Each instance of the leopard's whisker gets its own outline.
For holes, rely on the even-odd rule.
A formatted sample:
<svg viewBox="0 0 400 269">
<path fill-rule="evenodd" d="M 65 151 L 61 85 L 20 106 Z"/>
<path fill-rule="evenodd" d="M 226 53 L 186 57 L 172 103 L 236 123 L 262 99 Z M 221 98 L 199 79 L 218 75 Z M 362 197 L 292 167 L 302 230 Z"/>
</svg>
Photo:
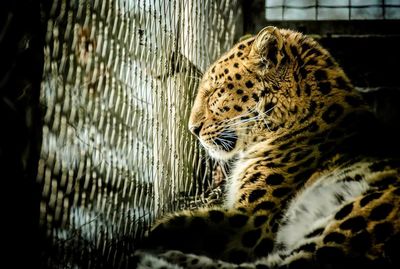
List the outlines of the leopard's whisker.
<svg viewBox="0 0 400 269">
<path fill-rule="evenodd" d="M 268 130 L 271 131 L 272 131 L 268 124 L 267 120 L 264 118 L 263 117 L 263 121 L 267 127 Z"/>
<path fill-rule="evenodd" d="M 227 144 L 233 144 L 233 141 L 231 141 L 227 139 L 220 137 L 215 138 L 218 139 L 218 140 Z M 225 136 L 223 137 L 230 138 L 235 138 L 235 136 Z"/>
<path fill-rule="evenodd" d="M 230 121 L 234 121 L 233 123 L 225 125 L 227 126 L 225 127 L 231 127 L 239 125 L 250 122 L 252 122 L 253 119 L 255 123 L 257 120 L 264 116 L 269 116 L 268 113 L 274 109 L 276 105 L 267 110 L 267 111 L 260 113 L 254 108 L 255 109 L 251 109 L 246 113 L 224 121 L 221 121 L 226 123 Z M 245 117 L 250 114 L 252 114 L 255 112 L 259 113 L 257 115 L 247 119 L 239 120 L 241 121 L 235 121 L 239 118 L 241 118 Z"/>
<path fill-rule="evenodd" d="M 215 139 L 220 142 L 221 142 L 222 147 L 226 150 L 229 150 L 229 144 L 225 141 L 222 139 L 218 137 Z"/>
<path fill-rule="evenodd" d="M 227 165 L 223 162 L 220 162 L 220 164 L 221 170 L 225 178 L 229 177 L 228 176 L 228 172 L 225 170 L 227 169 L 225 165 Z"/>
</svg>

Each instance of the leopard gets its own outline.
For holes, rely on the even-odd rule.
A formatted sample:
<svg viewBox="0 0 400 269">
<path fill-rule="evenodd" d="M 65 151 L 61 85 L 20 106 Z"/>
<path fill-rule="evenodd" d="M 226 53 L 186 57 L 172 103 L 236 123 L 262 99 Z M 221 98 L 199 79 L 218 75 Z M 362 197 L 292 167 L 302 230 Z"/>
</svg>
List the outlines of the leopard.
<svg viewBox="0 0 400 269">
<path fill-rule="evenodd" d="M 226 181 L 223 205 L 176 212 L 163 217 L 154 226 L 146 239 L 144 249 L 135 254 L 139 268 L 347 268 L 355 267 L 398 268 L 400 258 L 396 249 L 400 247 L 400 161 L 398 151 L 381 135 L 384 129 L 365 100 L 330 53 L 314 38 L 293 30 L 267 26 L 255 35 L 240 41 L 208 68 L 200 82 L 189 120 L 189 130 L 213 159 L 232 163 L 232 170 Z"/>
</svg>

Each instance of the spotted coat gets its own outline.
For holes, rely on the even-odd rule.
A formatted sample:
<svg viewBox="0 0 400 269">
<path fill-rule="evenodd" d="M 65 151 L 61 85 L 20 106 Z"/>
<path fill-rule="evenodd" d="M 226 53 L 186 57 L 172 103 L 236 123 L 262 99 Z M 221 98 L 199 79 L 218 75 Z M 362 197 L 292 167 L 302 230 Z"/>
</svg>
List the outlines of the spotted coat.
<svg viewBox="0 0 400 269">
<path fill-rule="evenodd" d="M 159 259 L 175 268 L 339 268 L 356 264 L 370 264 L 394 266 L 400 261 L 394 249 L 400 246 L 400 159 L 378 155 L 381 145 L 372 143 L 375 134 L 370 127 L 376 122 L 374 117 L 341 68 L 328 52 L 313 39 L 297 32 L 267 26 L 258 35 L 240 42 L 209 67 L 201 82 L 189 122 L 189 128 L 212 157 L 220 161 L 236 160 L 228 181 L 224 206 L 175 213 L 165 217 L 155 225 L 147 241 L 147 246 L 164 250 L 164 254 L 142 257 L 141 267 L 157 266 L 154 260 Z"/>
</svg>

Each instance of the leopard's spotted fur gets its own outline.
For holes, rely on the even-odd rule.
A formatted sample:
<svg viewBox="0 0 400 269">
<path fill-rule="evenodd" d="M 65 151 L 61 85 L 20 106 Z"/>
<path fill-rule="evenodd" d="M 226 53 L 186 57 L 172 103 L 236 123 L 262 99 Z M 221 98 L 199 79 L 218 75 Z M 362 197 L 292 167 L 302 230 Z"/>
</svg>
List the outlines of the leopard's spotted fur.
<svg viewBox="0 0 400 269">
<path fill-rule="evenodd" d="M 381 157 L 384 152 L 380 145 L 375 146 L 373 131 L 374 118 L 369 111 L 362 98 L 354 89 L 344 72 L 326 50 L 311 38 L 293 31 L 266 27 L 257 36 L 244 40 L 236 45 L 209 68 L 202 79 L 192 111 L 189 127 L 213 158 L 221 160 L 237 159 L 227 185 L 226 203 L 223 207 L 180 212 L 166 217 L 155 226 L 149 237 L 149 246 L 169 250 L 158 257 L 165 262 L 186 268 L 273 268 L 278 267 L 303 268 L 330 268 L 355 264 L 359 265 L 372 263 L 387 266 L 395 266 L 399 260 L 395 250 L 400 244 L 400 163 L 398 159 Z M 156 266 L 155 261 L 145 256 L 140 266 Z"/>
</svg>

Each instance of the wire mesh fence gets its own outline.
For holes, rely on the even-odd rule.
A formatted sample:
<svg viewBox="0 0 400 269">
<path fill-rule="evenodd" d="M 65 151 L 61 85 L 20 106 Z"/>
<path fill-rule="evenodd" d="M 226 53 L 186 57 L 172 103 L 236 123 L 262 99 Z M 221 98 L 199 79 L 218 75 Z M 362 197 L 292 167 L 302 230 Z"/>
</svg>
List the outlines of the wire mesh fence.
<svg viewBox="0 0 400 269">
<path fill-rule="evenodd" d="M 46 232 L 47 246 L 43 254 L 43 267 L 78 268 L 112 267 L 119 268 L 128 266 L 127 259 L 135 247 L 135 242 L 142 237 L 155 218 L 166 212 L 203 203 L 211 180 L 212 163 L 205 159 L 194 139 L 187 131 L 187 121 L 201 73 L 217 56 L 232 45 L 240 11 L 238 1 L 186 0 L 114 0 L 74 1 L 56 0 L 44 6 L 44 11 L 47 31 L 45 38 L 45 61 L 40 101 L 44 111 L 43 141 L 39 163 L 37 181 L 41 188 L 40 224 Z"/>
<path fill-rule="evenodd" d="M 279 21 L 286 20 L 393 20 L 400 19 L 400 0 L 313 0 L 265 0 L 266 18 L 268 20 L 275 20 Z"/>
</svg>

